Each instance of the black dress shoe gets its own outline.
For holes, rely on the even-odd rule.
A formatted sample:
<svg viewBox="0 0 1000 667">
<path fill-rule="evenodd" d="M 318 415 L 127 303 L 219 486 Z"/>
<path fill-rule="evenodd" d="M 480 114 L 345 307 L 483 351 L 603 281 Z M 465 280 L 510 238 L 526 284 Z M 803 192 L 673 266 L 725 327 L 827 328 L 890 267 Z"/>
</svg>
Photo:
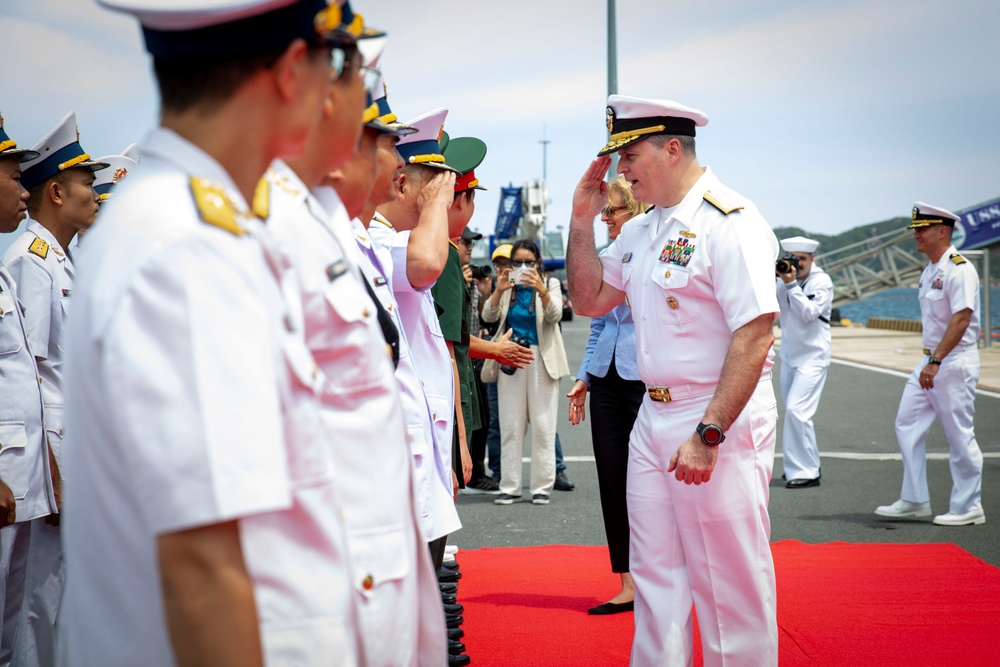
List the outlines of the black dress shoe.
<svg viewBox="0 0 1000 667">
<path fill-rule="evenodd" d="M 453 605 L 457 603 L 457 595 L 450 595 L 442 594 L 441 598 L 443 605 Z"/>
<path fill-rule="evenodd" d="M 453 595 L 457 594 L 458 587 L 457 583 L 449 583 L 439 582 L 439 588 L 442 594 L 449 594 Z"/>
<path fill-rule="evenodd" d="M 820 486 L 820 482 L 819 478 L 814 478 L 812 479 L 798 479 L 787 481 L 784 487 L 791 489 L 799 489 L 803 488 L 816 487 Z"/>
<path fill-rule="evenodd" d="M 569 480 L 565 472 L 566 471 L 558 471 L 555 478 L 554 489 L 561 491 L 571 491 L 575 489 L 575 484 Z"/>
<path fill-rule="evenodd" d="M 448 639 L 448 650 L 449 654 L 457 655 L 465 652 L 466 648 L 464 644 L 460 641 L 452 640 Z"/>
<path fill-rule="evenodd" d="M 465 634 L 462 628 L 457 627 L 455 628 L 447 628 L 447 636 L 449 640 L 453 640 L 457 641 L 463 638 Z"/>
<path fill-rule="evenodd" d="M 460 604 L 444 604 L 443 606 L 446 614 L 457 615 L 461 615 L 464 611 L 464 606 Z"/>
<path fill-rule="evenodd" d="M 471 660 L 469 656 L 465 654 L 448 654 L 448 667 L 465 667 L 471 664 Z"/>
<path fill-rule="evenodd" d="M 438 572 L 438 579 L 439 583 L 456 583 L 462 577 L 461 573 L 455 570 L 451 570 L 446 568 L 441 568 Z"/>
<path fill-rule="evenodd" d="M 452 560 L 450 561 L 444 561 L 442 564 L 442 568 L 451 570 L 455 571 L 459 570 L 459 566 L 457 560 Z"/>
<path fill-rule="evenodd" d="M 460 615 L 445 614 L 446 624 L 446 628 L 457 628 L 464 623 L 464 617 Z"/>
<path fill-rule="evenodd" d="M 607 602 L 592 608 L 588 609 L 588 613 L 594 615 L 607 615 L 631 611 L 634 611 L 634 602 L 630 602 L 624 603 L 617 603 Z"/>
</svg>

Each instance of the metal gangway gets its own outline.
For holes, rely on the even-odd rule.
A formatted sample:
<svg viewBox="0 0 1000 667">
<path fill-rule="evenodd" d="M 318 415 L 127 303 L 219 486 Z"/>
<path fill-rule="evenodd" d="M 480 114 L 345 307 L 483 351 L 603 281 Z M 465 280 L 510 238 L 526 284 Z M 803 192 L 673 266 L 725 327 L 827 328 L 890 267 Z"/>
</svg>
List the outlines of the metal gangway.
<svg viewBox="0 0 1000 667">
<path fill-rule="evenodd" d="M 896 287 L 915 286 L 928 260 L 923 254 L 914 254 L 900 247 L 902 243 L 913 238 L 913 230 L 901 229 L 889 231 L 827 253 L 817 255 L 816 261 L 830 276 L 834 284 L 834 307 L 865 298 Z M 989 295 L 990 254 L 988 249 L 980 250 L 962 250 L 962 255 L 977 263 L 986 297 L 983 301 L 982 322 L 990 322 L 991 305 Z M 987 333 L 985 344 L 990 347 L 990 337 Z M 987 325 L 983 331 L 990 332 Z"/>
</svg>

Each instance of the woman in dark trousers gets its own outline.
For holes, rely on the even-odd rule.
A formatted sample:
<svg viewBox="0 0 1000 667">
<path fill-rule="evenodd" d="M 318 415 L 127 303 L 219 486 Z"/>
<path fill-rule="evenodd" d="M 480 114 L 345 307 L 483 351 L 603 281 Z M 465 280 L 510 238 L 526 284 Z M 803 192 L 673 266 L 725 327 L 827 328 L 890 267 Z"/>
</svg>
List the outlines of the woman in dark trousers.
<svg viewBox="0 0 1000 667">
<path fill-rule="evenodd" d="M 603 615 L 633 610 L 634 584 L 629 571 L 629 527 L 626 500 L 626 489 L 629 437 L 645 393 L 645 385 L 638 379 L 634 327 L 629 306 L 623 302 L 606 314 L 591 320 L 591 333 L 575 385 L 567 395 L 570 400 L 569 419 L 574 426 L 584 420 L 586 396 L 590 393 L 591 428 L 606 534 L 609 548 L 612 571 L 620 574 L 622 589 L 613 599 L 588 610 L 590 614 Z M 627 221 L 644 211 L 646 207 L 636 200 L 627 181 L 619 175 L 609 183 L 608 202 L 600 218 L 608 225 L 609 239 L 614 241 Z"/>
</svg>

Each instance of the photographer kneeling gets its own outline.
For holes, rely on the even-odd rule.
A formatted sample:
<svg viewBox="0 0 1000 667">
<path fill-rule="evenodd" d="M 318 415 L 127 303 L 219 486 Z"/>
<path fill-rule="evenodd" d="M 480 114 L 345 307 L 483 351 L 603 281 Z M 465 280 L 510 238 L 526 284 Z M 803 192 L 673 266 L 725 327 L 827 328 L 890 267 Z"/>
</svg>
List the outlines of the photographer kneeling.
<svg viewBox="0 0 1000 667">
<path fill-rule="evenodd" d="M 546 279 L 542 272 L 540 251 L 534 241 L 523 239 L 514 243 L 511 252 L 511 268 L 500 270 L 496 289 L 482 309 L 481 318 L 484 322 L 501 322 L 501 329 L 512 329 L 512 338 L 535 353 L 535 361 L 522 369 L 502 368 L 498 378 L 498 405 L 501 434 L 501 471 L 500 494 L 494 502 L 499 505 L 508 505 L 521 496 L 522 449 L 528 422 L 532 429 L 532 444 L 530 489 L 533 504 L 547 504 L 555 481 L 555 440 L 560 378 L 570 373 L 559 326 L 562 314 L 561 284 L 554 278 Z"/>
<path fill-rule="evenodd" d="M 780 385 L 785 412 L 782 434 L 783 465 L 787 488 L 805 488 L 820 485 L 820 460 L 812 418 L 817 410 L 831 358 L 830 320 L 833 297 L 833 284 L 829 276 L 814 263 L 814 254 L 819 242 L 802 237 L 794 237 L 780 241 L 786 254 L 776 262 L 777 293 L 780 310 L 781 339 L 779 356 L 781 360 Z"/>
</svg>

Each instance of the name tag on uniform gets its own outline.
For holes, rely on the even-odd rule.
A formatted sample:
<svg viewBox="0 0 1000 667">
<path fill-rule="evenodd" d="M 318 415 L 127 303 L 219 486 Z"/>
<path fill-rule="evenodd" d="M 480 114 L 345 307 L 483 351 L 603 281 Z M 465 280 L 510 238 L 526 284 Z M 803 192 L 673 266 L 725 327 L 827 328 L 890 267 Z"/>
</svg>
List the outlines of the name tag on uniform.
<svg viewBox="0 0 1000 667">
<path fill-rule="evenodd" d="M 380 287 L 386 285 L 387 283 L 387 279 L 382 276 L 377 276 L 374 280 L 374 284 L 376 287 Z"/>
<path fill-rule="evenodd" d="M 622 263 L 627 263 L 631 260 L 632 256 L 632 252 L 627 252 L 623 254 L 622 259 Z"/>
<path fill-rule="evenodd" d="M 342 260 L 337 260 L 337 261 L 329 265 L 326 270 L 326 274 L 331 282 L 343 275 L 347 270 L 346 262 Z"/>
<path fill-rule="evenodd" d="M 70 297 L 72 293 L 72 290 L 68 289 L 63 289 L 61 290 L 63 298 L 64 297 Z"/>
</svg>

